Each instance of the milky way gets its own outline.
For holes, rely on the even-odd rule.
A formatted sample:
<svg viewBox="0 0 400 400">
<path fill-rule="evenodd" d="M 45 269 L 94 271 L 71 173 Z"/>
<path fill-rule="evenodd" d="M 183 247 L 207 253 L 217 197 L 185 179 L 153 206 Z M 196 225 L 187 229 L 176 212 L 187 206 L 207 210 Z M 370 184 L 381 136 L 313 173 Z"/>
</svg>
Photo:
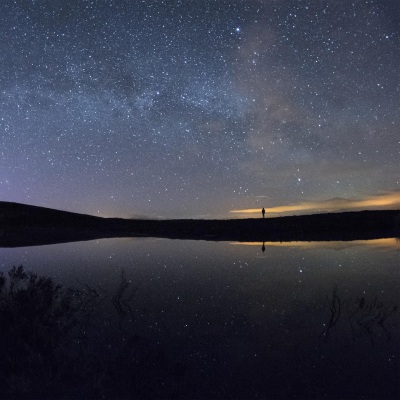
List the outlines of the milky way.
<svg viewBox="0 0 400 400">
<path fill-rule="evenodd" d="M 398 1 L 313 1 L 260 0 L 224 1 L 165 1 L 3 0 L 0 6 L 0 199 L 107 216 L 191 217 L 227 217 L 230 210 L 285 206 L 338 199 L 367 199 L 376 196 L 396 196 L 400 204 L 400 70 L 400 6 Z"/>
</svg>

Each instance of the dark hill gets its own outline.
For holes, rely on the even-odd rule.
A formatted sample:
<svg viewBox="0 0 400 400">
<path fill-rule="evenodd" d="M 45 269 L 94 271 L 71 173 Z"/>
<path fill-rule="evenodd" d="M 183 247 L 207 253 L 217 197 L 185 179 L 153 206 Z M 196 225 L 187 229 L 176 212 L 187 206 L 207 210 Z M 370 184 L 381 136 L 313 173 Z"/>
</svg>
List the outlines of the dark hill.
<svg viewBox="0 0 400 400">
<path fill-rule="evenodd" d="M 5 247 L 25 246 L 115 237 L 138 237 L 142 236 L 187 239 L 242 241 L 288 241 L 303 240 L 307 241 L 322 240 L 351 240 L 395 237 L 399 235 L 400 210 L 349 212 L 257 219 L 199 220 L 130 220 L 114 218 L 104 218 L 28 205 L 0 201 L 0 246 Z"/>
</svg>

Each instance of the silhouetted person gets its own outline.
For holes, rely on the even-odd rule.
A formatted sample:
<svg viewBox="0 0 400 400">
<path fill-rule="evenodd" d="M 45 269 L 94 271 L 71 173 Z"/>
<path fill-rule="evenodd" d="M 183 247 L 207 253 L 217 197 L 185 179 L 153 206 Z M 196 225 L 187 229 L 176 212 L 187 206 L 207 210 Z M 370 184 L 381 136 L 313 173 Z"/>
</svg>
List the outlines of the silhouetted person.
<svg viewBox="0 0 400 400">
<path fill-rule="evenodd" d="M 262 252 L 265 252 L 265 242 L 263 242 L 262 248 Z"/>
<path fill-rule="evenodd" d="M 265 217 L 265 210 L 266 209 L 262 208 L 262 215 L 264 219 Z"/>
</svg>

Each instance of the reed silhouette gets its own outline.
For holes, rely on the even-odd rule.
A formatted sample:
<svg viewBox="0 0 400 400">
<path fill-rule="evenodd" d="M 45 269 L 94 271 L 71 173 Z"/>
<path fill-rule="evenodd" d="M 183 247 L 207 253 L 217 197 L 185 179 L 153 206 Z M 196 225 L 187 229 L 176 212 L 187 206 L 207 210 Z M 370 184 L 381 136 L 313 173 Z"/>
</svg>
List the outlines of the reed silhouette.
<svg viewBox="0 0 400 400">
<path fill-rule="evenodd" d="M 319 337 L 324 337 L 325 342 L 329 339 L 332 334 L 332 330 L 337 326 L 339 319 L 343 320 L 350 328 L 353 341 L 361 340 L 365 338 L 369 340 L 373 347 L 376 340 L 383 337 L 387 340 L 391 340 L 392 336 L 390 324 L 392 317 L 399 315 L 399 308 L 397 304 L 393 302 L 386 301 L 376 296 L 369 299 L 364 295 L 356 298 L 351 297 L 346 300 L 340 299 L 337 286 L 335 284 L 331 296 L 327 296 L 329 307 L 330 315 L 329 319 Z"/>
<path fill-rule="evenodd" d="M 335 326 L 340 316 L 341 310 L 341 303 L 340 299 L 337 294 L 337 286 L 335 285 L 332 291 L 332 295 L 330 299 L 327 295 L 327 299 L 328 301 L 330 312 L 330 316 L 329 321 L 325 324 L 325 328 L 324 329 L 320 335 L 321 336 L 319 337 L 324 336 L 325 343 L 326 342 L 330 336 L 331 331 Z"/>
<path fill-rule="evenodd" d="M 49 277 L 42 277 L 27 271 L 22 266 L 14 267 L 7 273 L 0 273 L 0 398 L 36 399 L 105 398 L 123 398 L 134 396 L 152 398 L 160 388 L 156 378 L 165 366 L 164 361 L 160 362 L 160 345 L 136 333 L 133 315 L 133 304 L 136 288 L 132 288 L 123 270 L 114 294 L 110 293 L 100 287 L 92 287 L 84 283 L 77 288 L 65 288 L 55 282 Z M 105 316 L 110 305 L 117 317 Z"/>
</svg>

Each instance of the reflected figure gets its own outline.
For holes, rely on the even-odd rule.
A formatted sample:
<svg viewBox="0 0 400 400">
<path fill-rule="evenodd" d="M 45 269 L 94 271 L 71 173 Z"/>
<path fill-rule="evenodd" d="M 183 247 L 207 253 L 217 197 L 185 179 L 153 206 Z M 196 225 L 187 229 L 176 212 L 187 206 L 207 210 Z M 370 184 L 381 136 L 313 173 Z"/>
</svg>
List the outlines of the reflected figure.
<svg viewBox="0 0 400 400">
<path fill-rule="evenodd" d="M 262 217 L 265 218 L 265 209 L 263 206 L 262 211 Z"/>
<path fill-rule="evenodd" d="M 263 242 L 262 247 L 262 252 L 265 252 L 265 242 Z"/>
</svg>

